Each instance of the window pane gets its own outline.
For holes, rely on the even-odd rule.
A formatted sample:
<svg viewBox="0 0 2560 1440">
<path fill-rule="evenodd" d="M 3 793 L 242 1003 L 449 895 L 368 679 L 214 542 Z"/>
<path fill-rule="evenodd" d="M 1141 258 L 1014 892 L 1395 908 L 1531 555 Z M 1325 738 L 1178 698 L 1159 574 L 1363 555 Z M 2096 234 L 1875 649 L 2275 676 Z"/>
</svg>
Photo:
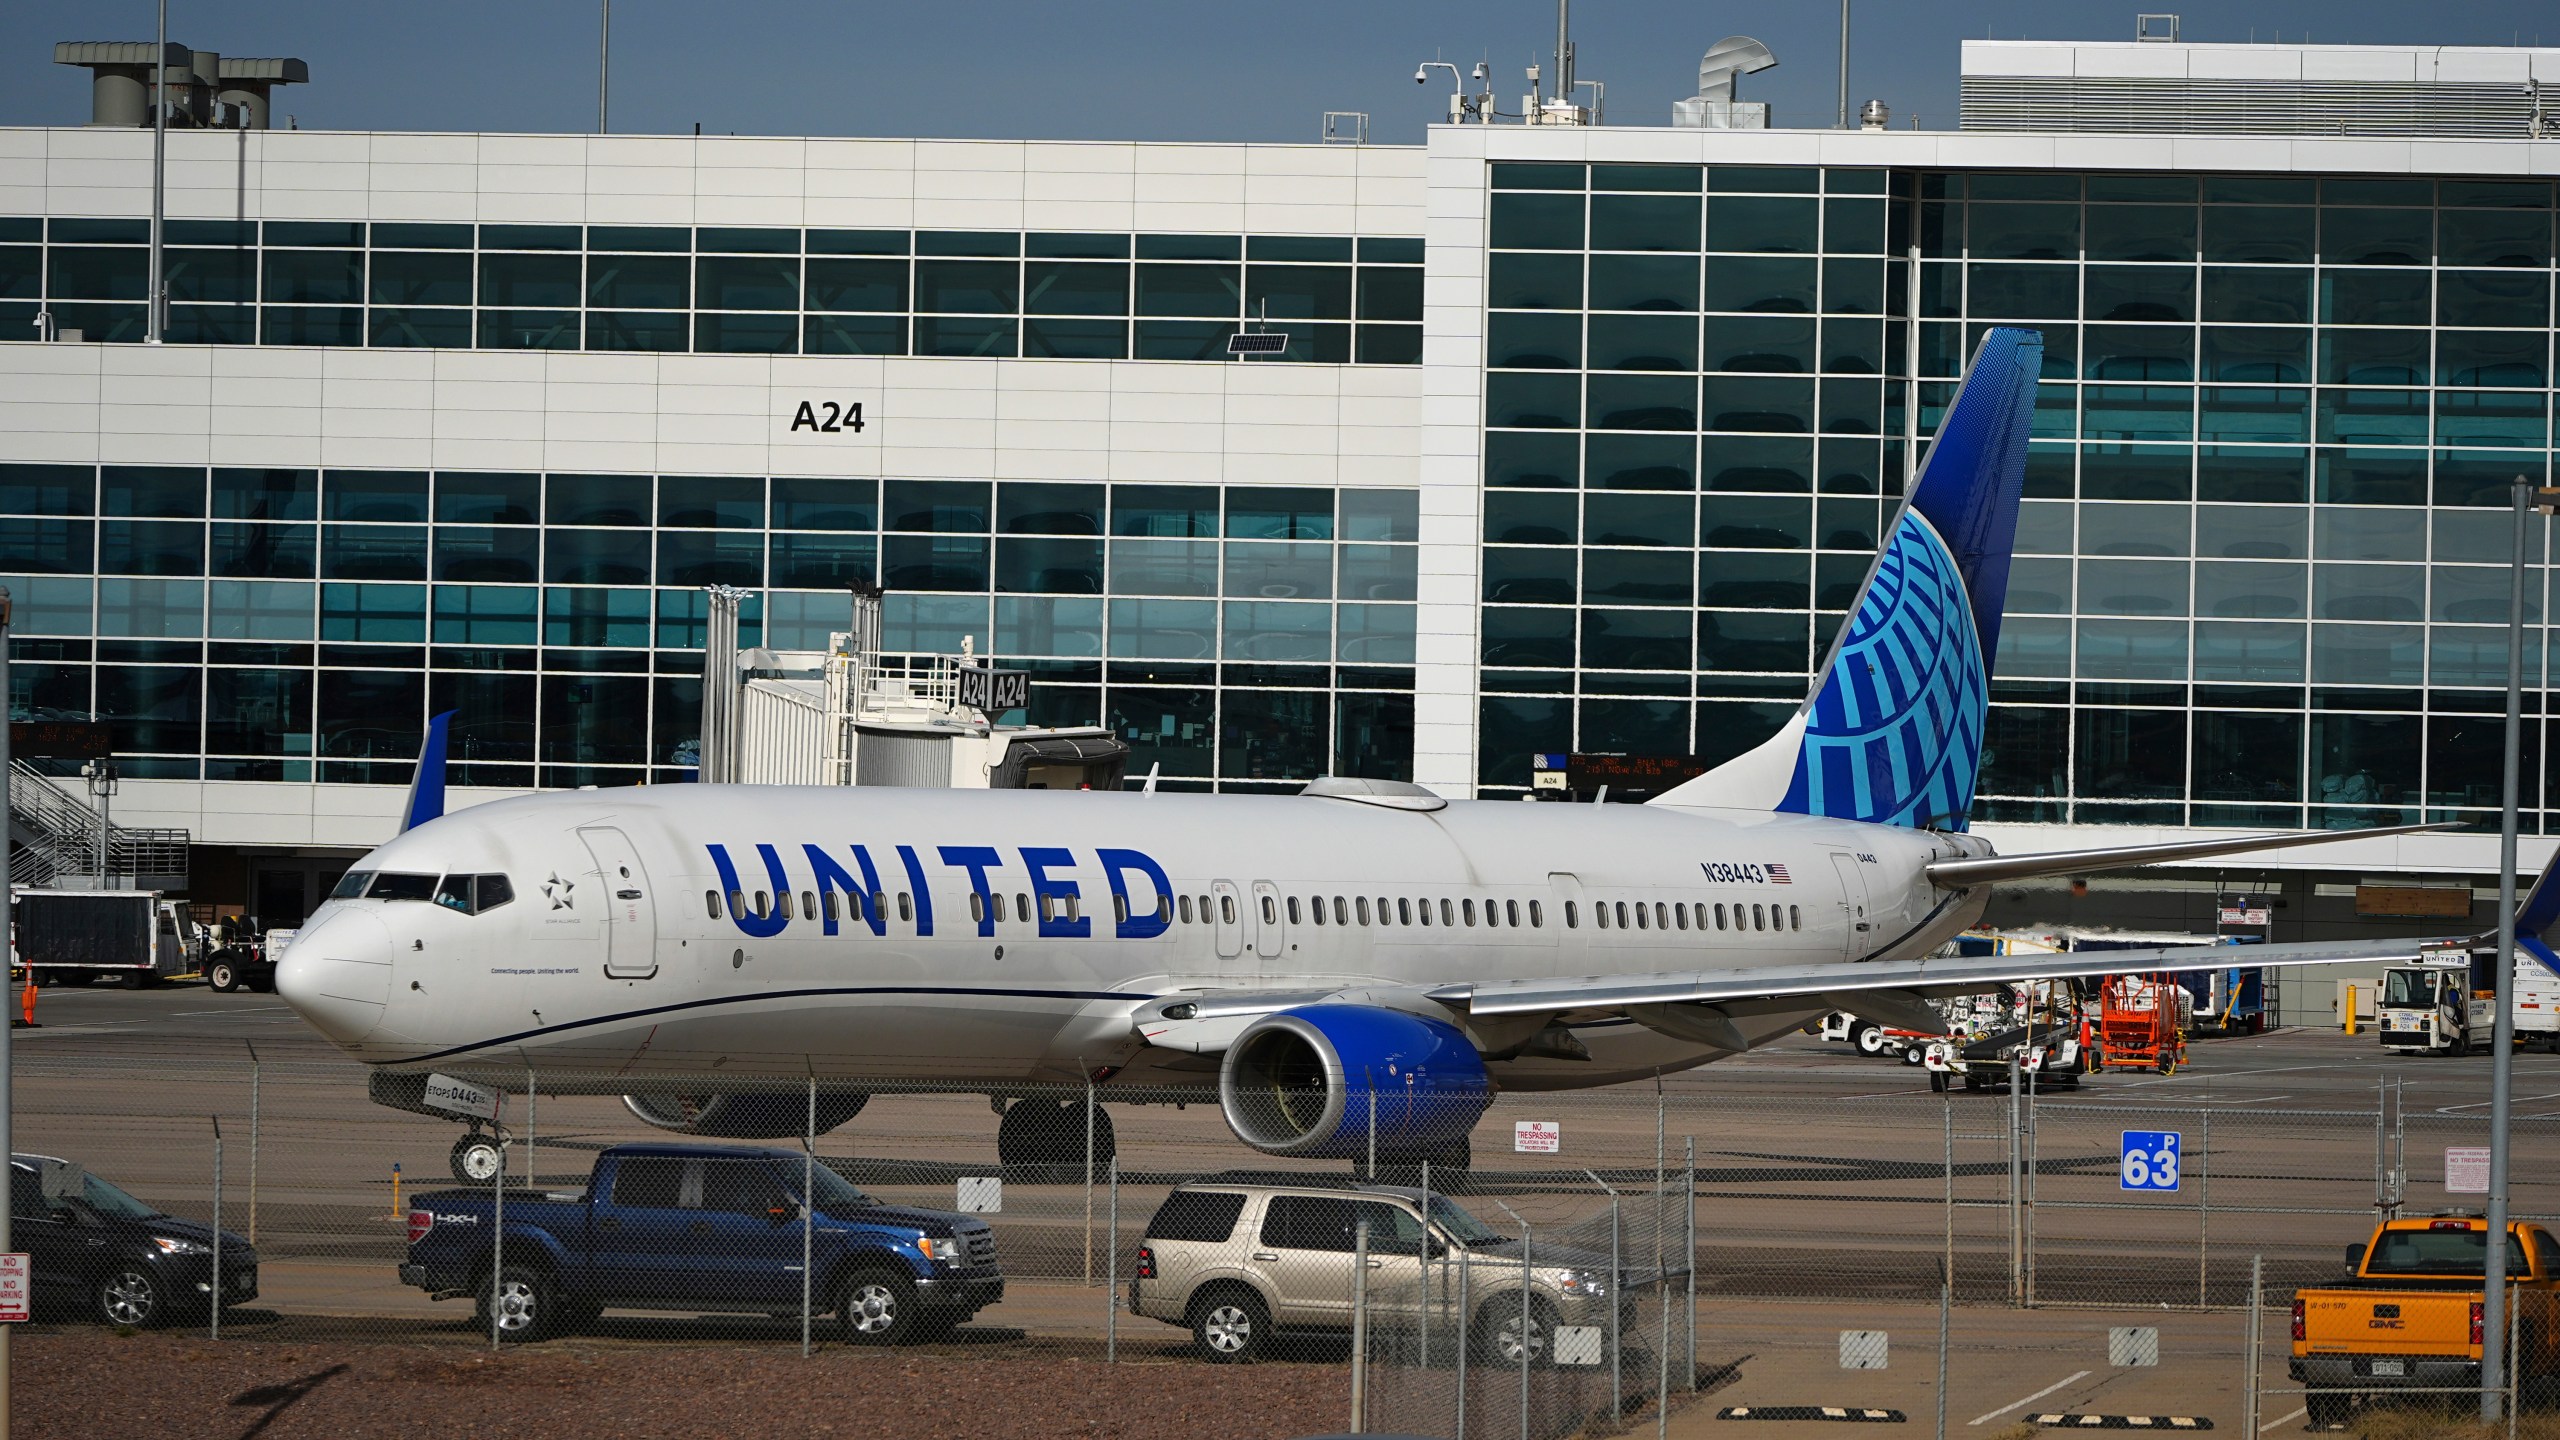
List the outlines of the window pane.
<svg viewBox="0 0 2560 1440">
<path fill-rule="evenodd" d="M 580 261 L 576 256 L 507 254 L 480 256 L 480 303 L 486 306 L 517 308 L 574 307 L 580 303 Z"/>
<path fill-rule="evenodd" d="M 800 306 L 799 262 L 796 258 L 764 257 L 703 257 L 695 260 L 696 307 L 705 310 L 797 310 Z"/>
<path fill-rule="evenodd" d="M 675 310 L 691 307 L 690 265 L 682 256 L 598 255 L 590 258 L 588 269 L 587 303 L 605 308 Z M 412 300 L 407 303 L 457 303 Z"/>
</svg>

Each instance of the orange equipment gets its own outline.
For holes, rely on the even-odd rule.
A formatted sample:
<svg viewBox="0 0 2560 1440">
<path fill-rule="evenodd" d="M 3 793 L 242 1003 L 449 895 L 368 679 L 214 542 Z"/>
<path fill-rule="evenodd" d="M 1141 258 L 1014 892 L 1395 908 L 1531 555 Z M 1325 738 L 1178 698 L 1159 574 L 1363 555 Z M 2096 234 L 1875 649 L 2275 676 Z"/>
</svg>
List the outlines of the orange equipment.
<svg viewBox="0 0 2560 1440">
<path fill-rule="evenodd" d="M 2156 1069 L 2160 1075 L 2171 1075 L 2185 1060 L 2185 1031 L 2179 1026 L 2179 985 L 2173 974 L 2162 972 L 2145 975 L 2129 974 L 2108 977 L 2102 986 L 2100 1020 L 2104 1048 L 2097 1063 L 2101 1069 Z"/>
</svg>

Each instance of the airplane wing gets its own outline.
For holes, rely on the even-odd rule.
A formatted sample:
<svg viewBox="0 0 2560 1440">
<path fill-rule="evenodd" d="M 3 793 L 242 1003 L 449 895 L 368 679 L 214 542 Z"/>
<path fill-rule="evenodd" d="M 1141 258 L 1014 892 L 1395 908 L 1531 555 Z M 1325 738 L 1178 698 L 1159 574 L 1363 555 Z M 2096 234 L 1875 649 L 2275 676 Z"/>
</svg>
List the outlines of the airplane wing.
<svg viewBox="0 0 2560 1440">
<path fill-rule="evenodd" d="M 1568 977 L 1463 983 L 1425 990 L 1427 997 L 1479 1017 L 1565 1011 L 1622 1011 L 1632 1007 L 1687 1004 L 1714 1005 L 1764 999 L 1852 997 L 1869 992 L 1900 992 L 1913 995 L 1966 993 L 2026 980 L 2242 966 L 2253 969 L 2290 965 L 2415 963 L 2430 949 L 2471 944 L 2471 936 L 2223 947 L 2190 946 L 1969 957 L 1936 957 L 1904 962 L 1837 962 L 1640 975 Z M 1844 1002 L 1831 1008 L 1858 1009 Z"/>
</svg>

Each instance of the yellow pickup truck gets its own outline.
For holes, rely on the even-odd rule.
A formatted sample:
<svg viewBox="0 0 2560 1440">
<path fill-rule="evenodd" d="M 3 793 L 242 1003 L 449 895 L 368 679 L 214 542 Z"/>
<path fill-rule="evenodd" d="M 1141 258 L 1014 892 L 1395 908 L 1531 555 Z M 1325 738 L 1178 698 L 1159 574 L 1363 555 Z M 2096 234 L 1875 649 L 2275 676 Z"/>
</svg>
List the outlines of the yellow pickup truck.
<svg viewBox="0 0 2560 1440">
<path fill-rule="evenodd" d="M 2314 1428 L 2344 1424 L 2357 1398 L 2401 1390 L 2446 1389 L 2478 1385 L 2483 1340 L 2487 1223 L 2476 1215 L 2387 1219 L 2365 1243 L 2347 1247 L 2348 1278 L 2337 1286 L 2301 1289 L 2292 1303 L 2290 1375 L 2307 1387 L 2308 1422 Z M 2560 1376 L 2560 1241 L 2538 1224 L 2513 1223 L 2505 1253 L 2506 1288 L 2517 1315 L 2517 1344 L 2509 1362 L 2526 1396 L 2552 1391 Z"/>
</svg>

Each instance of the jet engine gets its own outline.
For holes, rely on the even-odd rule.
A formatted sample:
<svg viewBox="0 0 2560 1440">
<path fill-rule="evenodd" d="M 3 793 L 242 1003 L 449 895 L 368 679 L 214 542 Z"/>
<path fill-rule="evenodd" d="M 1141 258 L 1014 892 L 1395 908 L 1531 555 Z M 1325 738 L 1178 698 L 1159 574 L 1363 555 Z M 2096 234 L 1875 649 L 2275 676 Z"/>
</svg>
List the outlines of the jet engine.
<svg viewBox="0 0 2560 1440">
<path fill-rule="evenodd" d="M 1492 1097 L 1483 1057 L 1462 1031 L 1447 1021 L 1366 1005 L 1322 1003 L 1275 1012 L 1249 1025 L 1227 1049 L 1220 1073 L 1220 1104 L 1236 1138 L 1265 1154 L 1315 1158 L 1353 1158 L 1372 1154 L 1372 1101 L 1374 1095 L 1375 1155 L 1402 1161 L 1457 1154 Z"/>
<path fill-rule="evenodd" d="M 624 1095 L 624 1104 L 634 1116 L 653 1127 L 686 1134 L 735 1139 L 782 1139 L 805 1135 L 811 1124 L 809 1100 L 805 1092 L 778 1091 L 752 1094 L 685 1095 L 677 1094 Z M 820 1092 L 816 1097 L 815 1130 L 824 1134 L 856 1117 L 868 1099 L 867 1093 Z"/>
</svg>

